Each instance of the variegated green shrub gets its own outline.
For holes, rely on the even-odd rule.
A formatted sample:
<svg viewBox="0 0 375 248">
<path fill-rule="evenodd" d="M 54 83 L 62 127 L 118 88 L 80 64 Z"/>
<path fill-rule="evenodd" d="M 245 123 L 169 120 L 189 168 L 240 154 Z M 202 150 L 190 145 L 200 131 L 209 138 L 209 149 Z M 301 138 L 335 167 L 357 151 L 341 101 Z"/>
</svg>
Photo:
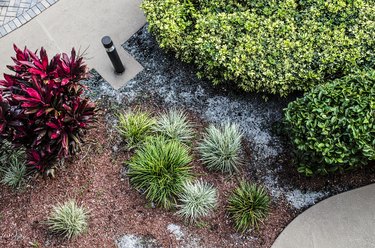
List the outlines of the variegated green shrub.
<svg viewBox="0 0 375 248">
<path fill-rule="evenodd" d="M 183 61 L 195 63 L 199 71 L 198 75 L 206 77 L 216 84 L 226 81 L 233 81 L 244 90 L 285 95 L 296 90 L 307 90 L 326 81 L 348 75 L 353 68 L 375 67 L 375 5 L 373 0 L 249 0 L 144 0 L 142 6 L 146 14 L 150 31 L 155 34 L 161 47 L 175 52 Z"/>
<path fill-rule="evenodd" d="M 315 173 L 324 174 L 331 172 L 353 168 L 368 163 L 369 160 L 375 160 L 375 71 L 371 70 L 366 72 L 359 72 L 333 81 L 317 87 L 303 97 L 289 104 L 285 112 L 285 118 L 291 134 L 294 143 L 297 149 L 302 156 L 302 163 L 299 167 L 299 171 L 307 175 L 311 175 Z"/>
</svg>

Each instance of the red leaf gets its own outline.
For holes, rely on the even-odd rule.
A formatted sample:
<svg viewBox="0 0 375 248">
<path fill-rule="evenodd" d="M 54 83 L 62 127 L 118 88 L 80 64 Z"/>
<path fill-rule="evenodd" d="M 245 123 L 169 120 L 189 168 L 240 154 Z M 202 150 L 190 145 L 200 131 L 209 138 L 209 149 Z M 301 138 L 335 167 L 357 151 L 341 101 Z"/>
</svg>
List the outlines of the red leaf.
<svg viewBox="0 0 375 248">
<path fill-rule="evenodd" d="M 56 131 L 52 133 L 50 137 L 52 139 L 58 139 L 56 138 L 60 137 L 60 131 Z"/>
<path fill-rule="evenodd" d="M 59 126 L 56 124 L 52 122 L 47 122 L 46 125 L 51 128 L 55 129 L 59 129 Z"/>
<path fill-rule="evenodd" d="M 60 65 L 61 69 L 66 73 L 70 73 L 70 69 L 67 65 L 67 64 L 64 63 L 66 62 L 61 62 Z"/>
<path fill-rule="evenodd" d="M 66 151 L 68 151 L 68 135 L 65 133 L 64 132 L 62 139 L 62 148 Z"/>
<path fill-rule="evenodd" d="M 69 113 L 73 112 L 72 111 L 71 107 L 67 106 L 69 105 L 63 104 L 63 108 Z"/>
<path fill-rule="evenodd" d="M 15 45 L 17 44 L 13 44 L 13 48 L 16 53 L 22 53 L 22 51 Z"/>
<path fill-rule="evenodd" d="M 40 52 L 40 56 L 42 61 L 43 69 L 47 69 L 48 65 L 48 56 L 45 49 L 42 47 Z"/>
<path fill-rule="evenodd" d="M 39 103 L 41 102 L 40 100 L 32 98 L 28 98 L 24 96 L 17 95 L 13 95 L 13 98 L 18 101 L 27 101 Z"/>
<path fill-rule="evenodd" d="M 67 85 L 70 81 L 68 78 L 64 78 L 61 83 L 61 86 L 63 86 Z"/>
<path fill-rule="evenodd" d="M 29 95 L 30 96 L 34 98 L 35 99 L 37 99 L 41 101 L 41 97 L 40 95 L 35 89 L 31 88 L 26 88 L 26 91 Z"/>
<path fill-rule="evenodd" d="M 8 75 L 9 74 L 4 74 L 4 79 L 5 79 L 7 83 L 5 84 L 0 84 L 6 87 L 9 87 L 14 85 L 16 81 L 14 76 Z"/>
<path fill-rule="evenodd" d="M 37 53 L 35 53 L 30 50 L 26 48 L 27 53 L 31 56 L 32 60 L 36 66 L 40 68 L 41 66 L 40 61 L 39 63 L 39 59 L 36 54 Z"/>
<path fill-rule="evenodd" d="M 72 48 L 71 55 L 71 61 L 75 61 L 76 57 L 76 53 L 75 48 Z"/>
<path fill-rule="evenodd" d="M 35 102 L 24 102 L 20 105 L 25 108 L 31 108 L 36 107 L 41 103 Z"/>
<path fill-rule="evenodd" d="M 65 53 L 63 53 L 62 56 L 63 63 L 64 61 L 66 65 L 70 65 L 70 61 L 69 56 Z"/>
<path fill-rule="evenodd" d="M 36 114 L 37 117 L 43 116 L 42 115 L 47 113 L 45 109 L 40 109 Z"/>
<path fill-rule="evenodd" d="M 33 68 L 35 68 L 35 65 L 28 61 L 20 61 L 22 60 L 18 61 L 20 64 Z"/>
<path fill-rule="evenodd" d="M 29 68 L 28 71 L 30 73 L 38 75 L 43 79 L 47 77 L 47 75 L 45 71 L 35 68 Z"/>
<path fill-rule="evenodd" d="M 32 157 L 35 161 L 39 161 L 40 160 L 40 156 L 38 152 L 34 150 L 33 149 L 30 153 Z"/>
<path fill-rule="evenodd" d="M 28 101 L 29 99 L 29 98 L 22 96 L 16 95 L 11 96 L 14 97 L 12 98 L 18 101 Z"/>
</svg>

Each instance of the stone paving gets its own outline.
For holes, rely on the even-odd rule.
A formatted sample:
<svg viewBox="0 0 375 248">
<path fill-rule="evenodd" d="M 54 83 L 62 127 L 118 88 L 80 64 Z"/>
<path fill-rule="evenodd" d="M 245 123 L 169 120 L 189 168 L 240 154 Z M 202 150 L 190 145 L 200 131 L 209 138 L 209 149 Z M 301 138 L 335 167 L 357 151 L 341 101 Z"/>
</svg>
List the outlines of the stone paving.
<svg viewBox="0 0 375 248">
<path fill-rule="evenodd" d="M 26 23 L 46 9 L 58 1 L 59 0 L 0 0 L 0 38 L 8 34 L 14 30 Z"/>
</svg>

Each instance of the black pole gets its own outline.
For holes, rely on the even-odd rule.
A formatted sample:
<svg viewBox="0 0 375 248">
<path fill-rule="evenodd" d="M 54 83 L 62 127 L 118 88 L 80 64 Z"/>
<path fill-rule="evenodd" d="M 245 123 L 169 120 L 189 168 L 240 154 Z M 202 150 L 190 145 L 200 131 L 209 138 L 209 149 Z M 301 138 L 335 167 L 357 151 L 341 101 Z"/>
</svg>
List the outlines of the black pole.
<svg viewBox="0 0 375 248">
<path fill-rule="evenodd" d="M 106 50 L 107 53 L 112 63 L 115 70 L 115 72 L 120 74 L 124 72 L 125 70 L 124 66 L 121 60 L 113 43 L 113 42 L 109 36 L 104 36 L 101 41 Z"/>
</svg>

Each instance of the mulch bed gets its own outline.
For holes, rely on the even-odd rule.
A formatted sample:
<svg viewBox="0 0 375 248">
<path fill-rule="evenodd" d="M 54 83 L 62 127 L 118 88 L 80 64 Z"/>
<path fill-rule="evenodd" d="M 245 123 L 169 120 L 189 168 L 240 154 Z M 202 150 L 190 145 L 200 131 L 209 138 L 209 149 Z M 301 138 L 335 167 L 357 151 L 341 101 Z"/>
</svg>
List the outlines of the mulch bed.
<svg viewBox="0 0 375 248">
<path fill-rule="evenodd" d="M 1 203 L 0 247 L 33 247 L 32 244 L 39 244 L 39 247 L 113 247 L 116 239 L 127 233 L 144 235 L 153 237 L 164 247 L 179 247 L 179 243 L 167 230 L 167 225 L 173 223 L 184 226 L 188 234 L 201 238 L 200 244 L 204 247 L 247 247 L 251 244 L 257 243 L 261 247 L 269 247 L 280 230 L 292 219 L 293 215 L 288 212 L 285 203 L 273 203 L 270 216 L 263 226 L 253 233 L 259 238 L 255 239 L 248 239 L 246 234 L 242 237 L 235 232 L 225 211 L 226 200 L 231 191 L 237 184 L 236 178 L 232 176 L 225 176 L 219 173 L 208 173 L 196 159 L 193 164 L 195 173 L 205 180 L 215 185 L 219 191 L 219 207 L 212 217 L 208 218 L 197 225 L 189 225 L 171 211 L 151 207 L 144 197 L 131 187 L 127 179 L 122 173 L 125 162 L 132 154 L 120 148 L 115 154 L 112 147 L 118 143 L 119 136 L 112 130 L 107 128 L 102 114 L 95 129 L 89 131 L 82 151 L 75 157 L 65 162 L 62 168 L 57 168 L 56 178 L 44 178 L 37 175 L 30 179 L 26 188 L 18 192 L 1 185 L 0 191 Z M 90 210 L 89 231 L 84 235 L 69 241 L 50 233 L 44 223 L 53 206 L 68 199 L 73 199 Z"/>
<path fill-rule="evenodd" d="M 298 213 L 281 198 L 277 201 L 272 202 L 270 214 L 259 229 L 242 235 L 236 233 L 225 210 L 227 197 L 236 186 L 239 180 L 244 179 L 252 181 L 256 180 L 250 171 L 243 171 L 233 176 L 223 175 L 219 173 L 208 173 L 196 158 L 193 163 L 195 175 L 211 183 L 219 190 L 219 207 L 211 217 L 205 219 L 196 225 L 186 223 L 172 211 L 154 208 L 145 200 L 143 196 L 131 187 L 127 178 L 123 172 L 126 161 L 133 154 L 123 149 L 125 145 L 119 142 L 120 138 L 113 128 L 109 127 L 102 112 L 95 128 L 90 130 L 86 138 L 86 142 L 81 152 L 58 169 L 55 178 L 44 178 L 37 175 L 30 179 L 26 188 L 20 191 L 14 191 L 1 185 L 0 191 L 1 203 L 0 247 L 114 247 L 115 240 L 125 234 L 137 234 L 155 238 L 162 247 L 178 247 L 182 245 L 167 231 L 167 225 L 172 223 L 182 226 L 188 236 L 199 238 L 201 247 L 270 247 L 281 231 Z M 89 229 L 88 233 L 69 241 L 50 233 L 44 223 L 53 206 L 68 199 L 73 199 L 90 210 Z M 373 179 L 373 171 L 369 172 L 370 167 L 359 172 L 333 176 L 328 178 L 324 177 L 305 180 L 299 179 L 298 174 L 287 170 L 281 172 L 281 178 L 291 177 L 295 183 L 310 189 L 316 187 L 321 187 L 327 184 L 341 184 L 348 183 L 352 187 L 368 183 Z M 206 125 L 197 117 L 190 113 L 191 120 L 201 124 L 196 127 L 199 131 Z M 370 173 L 370 177 L 365 178 L 366 173 Z M 252 156 L 247 152 L 244 156 Z"/>
</svg>

